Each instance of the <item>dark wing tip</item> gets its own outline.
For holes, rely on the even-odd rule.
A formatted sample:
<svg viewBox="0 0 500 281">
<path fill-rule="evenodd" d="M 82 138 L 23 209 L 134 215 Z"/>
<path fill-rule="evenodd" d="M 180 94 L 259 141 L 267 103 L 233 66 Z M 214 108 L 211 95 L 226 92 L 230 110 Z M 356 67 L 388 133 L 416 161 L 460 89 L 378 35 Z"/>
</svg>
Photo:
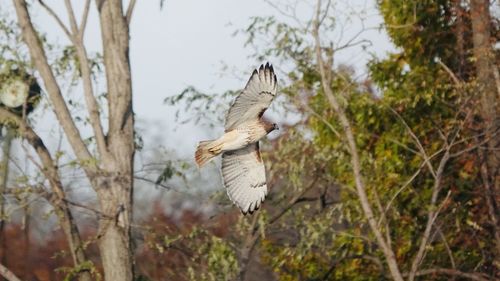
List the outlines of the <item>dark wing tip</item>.
<svg viewBox="0 0 500 281">
<path fill-rule="evenodd" d="M 254 70 L 250 76 L 250 77 L 246 85 L 248 86 L 251 80 L 256 76 L 258 76 L 258 71 L 259 70 L 255 69 Z"/>
<path fill-rule="evenodd" d="M 258 206 L 257 208 L 252 209 L 254 210 L 250 210 L 249 209 L 248 214 L 253 215 L 253 213 L 257 211 L 258 210 Z"/>
<path fill-rule="evenodd" d="M 258 210 L 259 210 L 259 209 L 261 205 L 259 204 L 257 204 L 258 202 L 256 204 L 252 203 L 250 207 L 249 207 L 247 211 L 245 211 L 242 209 L 240 209 L 241 213 L 245 216 L 248 214 L 252 215 L 254 213 Z"/>
</svg>

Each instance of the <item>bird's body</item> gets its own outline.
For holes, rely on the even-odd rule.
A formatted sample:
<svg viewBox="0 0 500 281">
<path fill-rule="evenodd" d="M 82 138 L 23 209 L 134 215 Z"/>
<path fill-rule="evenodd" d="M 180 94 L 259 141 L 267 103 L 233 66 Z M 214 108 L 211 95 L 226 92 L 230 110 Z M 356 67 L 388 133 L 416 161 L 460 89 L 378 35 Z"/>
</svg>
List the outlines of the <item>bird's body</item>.
<svg viewBox="0 0 500 281">
<path fill-rule="evenodd" d="M 201 167 L 214 157 L 224 152 L 237 150 L 245 147 L 250 144 L 258 142 L 261 139 L 274 129 L 274 124 L 261 120 L 241 124 L 239 127 L 224 133 L 219 139 L 208 141 L 203 141 L 199 144 L 195 158 L 197 163 Z M 205 157 L 201 157 L 203 153 Z"/>
<path fill-rule="evenodd" d="M 219 139 L 200 142 L 195 153 L 196 162 L 200 168 L 218 155 L 222 153 L 222 174 L 229 198 L 241 209 L 243 213 L 252 212 L 259 208 L 267 193 L 267 187 L 264 164 L 260 156 L 259 145 L 259 140 L 277 128 L 276 124 L 270 123 L 261 117 L 276 95 L 277 89 L 277 80 L 272 66 L 266 64 L 253 72 L 244 90 L 237 96 L 226 117 L 225 132 Z"/>
</svg>

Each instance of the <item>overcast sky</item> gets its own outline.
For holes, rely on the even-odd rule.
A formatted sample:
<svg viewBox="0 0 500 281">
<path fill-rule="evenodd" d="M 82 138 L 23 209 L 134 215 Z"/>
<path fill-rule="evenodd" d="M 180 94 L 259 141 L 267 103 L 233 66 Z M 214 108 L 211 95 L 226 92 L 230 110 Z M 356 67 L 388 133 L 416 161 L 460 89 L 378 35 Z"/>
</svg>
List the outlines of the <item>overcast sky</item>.
<svg viewBox="0 0 500 281">
<path fill-rule="evenodd" d="M 200 139 L 205 137 L 203 131 L 193 133 L 193 126 L 175 124 L 174 118 L 175 109 L 164 104 L 163 100 L 168 96 L 178 94 L 188 86 L 192 85 L 204 91 L 219 92 L 229 89 L 238 89 L 243 87 L 249 73 L 262 62 L 248 58 L 252 50 L 244 46 L 245 36 L 233 36 L 234 31 L 248 26 L 251 16 L 273 15 L 279 18 L 283 17 L 264 0 L 167 0 L 163 9 L 158 8 L 160 0 L 137 1 L 131 26 L 131 58 L 134 94 L 134 107 L 138 122 L 138 126 L 158 132 L 165 136 L 165 145 L 179 150 L 182 156 L 192 155 L 195 145 Z M 375 30 L 364 33 L 363 37 L 371 41 L 373 45 L 365 53 L 357 48 L 338 54 L 335 61 L 363 67 L 371 52 L 381 56 L 391 47 L 385 34 Z M 67 40 L 53 19 L 34 2 L 32 12 L 33 20 L 38 28 L 48 36 L 49 40 L 57 42 L 62 45 L 67 44 Z M 356 12 L 364 12 L 368 15 L 367 28 L 377 27 L 382 20 L 377 14 L 374 0 L 357 0 L 355 1 L 333 1 L 333 3 L 347 3 L 355 7 Z M 89 52 L 100 51 L 100 36 L 96 9 L 93 1 L 86 33 L 86 42 Z M 46 2 L 67 22 L 63 0 L 47 0 Z M 309 12 L 308 7 L 316 2 L 312 1 L 303 1 L 299 15 L 307 17 Z M 221 75 L 221 69 L 224 63 L 238 75 Z M 362 27 L 354 23 L 345 30 L 353 34 Z M 74 0 L 75 9 L 78 15 L 84 1 Z M 36 128 L 43 131 L 49 122 L 39 122 Z M 6 9 L 14 14 L 11 2 L 7 1 Z M 340 9 L 339 13 L 348 13 L 348 11 Z M 147 136 L 144 143 L 149 146 Z"/>
<path fill-rule="evenodd" d="M 249 73 L 261 63 L 248 58 L 252 50 L 244 47 L 244 36 L 231 36 L 235 30 L 246 27 L 250 22 L 250 17 L 258 15 L 274 15 L 280 17 L 278 13 L 264 1 L 232 0 L 203 1 L 199 0 L 167 0 L 163 10 L 159 10 L 157 0 L 138 1 L 131 29 L 131 56 L 134 79 L 135 111 L 139 119 L 154 120 L 163 120 L 165 127 L 172 130 L 173 109 L 162 104 L 163 99 L 168 96 L 180 93 L 186 86 L 193 85 L 200 89 L 211 92 L 242 88 L 247 79 L 245 72 Z M 368 51 L 382 55 L 391 47 L 385 34 L 375 30 L 366 33 L 364 37 L 372 41 L 373 45 Z M 186 134 L 181 126 L 177 126 L 177 132 L 171 132 L 169 140 L 185 147 L 186 155 L 191 155 L 198 138 L 184 140 Z M 370 15 L 368 25 L 373 28 L 382 22 L 374 7 L 375 0 L 362 1 L 349 1 L 354 5 L 366 8 L 366 13 Z M 341 53 L 336 60 L 360 66 L 364 64 L 369 56 L 354 48 L 351 52 Z M 220 75 L 223 63 L 242 72 L 240 79 L 231 75 Z M 347 31 L 354 32 L 362 27 L 354 26 Z"/>
<path fill-rule="evenodd" d="M 160 0 L 137 1 L 132 21 L 130 50 L 133 82 L 134 108 L 139 132 L 143 134 L 146 152 L 161 143 L 166 147 L 176 151 L 178 155 L 187 159 L 192 159 L 197 142 L 210 137 L 206 130 L 188 124 L 182 125 L 175 122 L 175 109 L 162 103 L 166 97 L 178 94 L 189 85 L 210 93 L 243 88 L 249 74 L 264 61 L 256 61 L 249 57 L 254 51 L 244 46 L 245 36 L 233 36 L 235 30 L 247 27 L 251 21 L 251 16 L 261 16 L 272 15 L 282 19 L 284 17 L 263 0 L 166 0 L 164 8 L 160 11 L 159 4 Z M 382 21 L 375 8 L 375 0 L 339 0 L 331 2 L 341 6 L 347 2 L 355 12 L 363 12 L 367 15 L 366 28 L 371 28 L 369 32 L 365 32 L 362 37 L 371 41 L 372 45 L 365 52 L 359 47 L 340 52 L 336 57 L 336 62 L 356 66 L 358 73 L 363 73 L 365 64 L 372 53 L 380 57 L 393 48 L 385 34 L 376 29 Z M 68 41 L 54 20 L 34 0 L 30 11 L 36 28 L 45 34 L 50 42 L 54 42 L 62 46 L 67 45 Z M 34 126 L 53 152 L 58 142 L 57 134 L 61 133 L 53 114 L 47 110 L 39 110 L 37 118 L 33 118 Z M 93 0 L 85 38 L 88 51 L 94 53 L 101 50 L 100 35 L 97 11 Z M 63 0 L 45 0 L 49 5 L 67 22 Z M 298 14 L 306 20 L 312 16 L 310 8 L 316 1 L 304 1 Z M 1 11 L 6 12 L 15 20 L 15 14 L 11 1 L 2 0 Z M 359 22 L 346 25 L 345 38 L 359 31 L 362 27 Z M 79 18 L 84 0 L 72 0 Z M 74 89 L 71 93 L 64 91 L 65 95 L 82 99 L 81 89 Z M 335 17 L 348 16 L 351 10 L 339 8 Z M 221 71 L 225 64 L 232 70 L 231 75 Z M 89 136 L 90 130 L 83 130 L 83 134 Z M 104 89 L 101 84 L 97 92 L 101 93 Z M 220 124 L 219 132 L 223 131 L 223 124 Z M 223 117 L 225 112 L 219 112 Z"/>
</svg>

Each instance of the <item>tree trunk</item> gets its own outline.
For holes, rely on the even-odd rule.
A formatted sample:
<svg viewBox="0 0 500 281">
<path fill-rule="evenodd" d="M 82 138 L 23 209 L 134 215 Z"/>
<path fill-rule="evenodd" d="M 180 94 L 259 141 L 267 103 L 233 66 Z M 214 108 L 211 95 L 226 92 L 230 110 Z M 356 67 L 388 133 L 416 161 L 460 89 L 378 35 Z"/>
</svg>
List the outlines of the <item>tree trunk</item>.
<svg viewBox="0 0 500 281">
<path fill-rule="evenodd" d="M 109 118 L 107 142 L 109 154 L 101 158 L 105 174 L 100 180 L 94 183 L 98 193 L 102 211 L 114 219 L 102 218 L 100 222 L 100 236 L 99 245 L 104 269 L 105 279 L 111 281 L 116 280 L 131 281 L 133 277 L 133 255 L 131 246 L 130 231 L 132 216 L 133 174 L 134 145 L 134 124 L 132 104 L 132 94 L 131 75 L 129 59 L 129 32 L 127 20 L 124 14 L 121 1 L 117 0 L 97 0 L 97 5 L 100 15 L 108 98 Z"/>
<path fill-rule="evenodd" d="M 53 105 L 53 109 L 59 122 L 65 131 L 66 135 L 72 146 L 76 155 L 79 155 L 79 159 L 83 162 L 92 158 L 85 145 L 66 105 L 60 89 L 48 62 L 43 46 L 33 25 L 29 14 L 26 1 L 22 0 L 13 0 L 20 28 L 21 28 L 23 39 L 29 49 L 31 59 L 39 72 L 44 82 L 49 97 Z M 65 193 L 59 175 L 58 167 L 53 161 L 52 157 L 43 142 L 29 126 L 25 126 L 24 120 L 8 111 L 0 108 L 2 118 L 6 118 L 16 122 L 21 128 L 21 132 L 24 138 L 30 143 L 37 153 L 44 166 L 43 172 L 50 183 L 54 195 L 51 202 L 56 210 L 59 218 L 59 221 L 69 245 L 75 267 L 79 266 L 87 261 L 80 235 L 67 202 L 65 200 Z M 79 280 L 85 281 L 92 280 L 89 271 L 84 271 L 79 273 Z"/>
<path fill-rule="evenodd" d="M 495 76 L 496 67 L 494 54 L 492 50 L 491 33 L 490 27 L 491 21 L 489 7 L 489 0 L 471 0 L 471 19 L 473 34 L 473 51 L 475 59 L 477 89 L 480 96 L 481 108 L 480 110 L 484 124 L 485 130 L 485 136 L 488 140 L 487 146 L 488 150 L 486 154 L 486 167 L 482 168 L 485 188 L 485 193 L 486 201 L 493 203 L 488 205 L 493 226 L 497 252 L 497 259 L 499 259 L 500 251 L 500 233 L 498 222 L 498 209 L 496 196 L 500 191 L 500 138 L 497 133 L 500 128 L 499 122 L 500 104 L 500 94 L 497 90 Z"/>
<path fill-rule="evenodd" d="M 0 262 L 2 264 L 6 264 L 6 246 L 7 242 L 4 233 L 4 227 L 6 218 L 5 209 L 5 205 L 4 194 L 6 190 L 7 186 L 9 171 L 9 162 L 11 146 L 11 143 L 14 136 L 14 132 L 9 128 L 7 126 L 6 131 L 7 131 L 5 136 L 1 136 L 1 139 L 3 143 L 2 148 L 2 158 L 0 166 L 0 251 L 1 255 Z M 0 125 L 0 136 L 1 134 L 2 127 Z M 0 281 L 4 279 L 0 277 Z"/>
</svg>

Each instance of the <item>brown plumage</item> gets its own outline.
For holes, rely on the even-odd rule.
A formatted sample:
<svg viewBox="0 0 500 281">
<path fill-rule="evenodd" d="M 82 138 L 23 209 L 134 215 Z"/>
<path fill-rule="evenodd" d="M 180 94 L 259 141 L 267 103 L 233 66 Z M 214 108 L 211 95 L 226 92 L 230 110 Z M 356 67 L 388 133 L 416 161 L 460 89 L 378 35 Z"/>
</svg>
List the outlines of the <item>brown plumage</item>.
<svg viewBox="0 0 500 281">
<path fill-rule="evenodd" d="M 195 160 L 198 166 L 201 167 L 203 166 L 213 158 L 221 153 L 220 145 L 219 147 L 214 146 L 213 143 L 215 141 L 201 141 L 198 145 L 197 149 L 195 153 Z"/>
</svg>

